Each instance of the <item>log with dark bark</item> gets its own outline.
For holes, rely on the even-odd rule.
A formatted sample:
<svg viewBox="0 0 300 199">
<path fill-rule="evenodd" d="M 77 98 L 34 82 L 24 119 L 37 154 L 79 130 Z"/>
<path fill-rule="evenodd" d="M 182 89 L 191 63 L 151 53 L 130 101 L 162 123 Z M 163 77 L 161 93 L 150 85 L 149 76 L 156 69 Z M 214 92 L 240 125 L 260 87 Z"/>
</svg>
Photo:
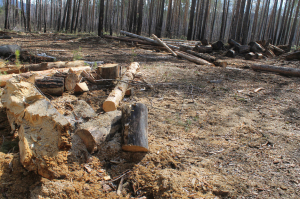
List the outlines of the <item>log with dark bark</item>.
<svg viewBox="0 0 300 199">
<path fill-rule="evenodd" d="M 207 39 L 202 39 L 201 41 L 202 45 L 205 45 L 203 46 L 209 45 L 209 43 Z"/>
<path fill-rule="evenodd" d="M 121 111 L 112 111 L 112 112 L 101 114 L 95 118 L 91 119 L 87 122 L 83 123 L 78 126 L 78 128 L 75 133 L 81 138 L 86 146 L 88 151 L 91 153 L 93 153 L 98 150 L 98 146 L 105 141 L 110 138 L 117 132 L 122 129 L 121 128 Z"/>
<path fill-rule="evenodd" d="M 252 52 L 250 52 L 246 54 L 245 57 L 246 60 L 252 60 L 256 59 L 256 55 Z"/>
<path fill-rule="evenodd" d="M 135 152 L 148 152 L 148 121 L 148 110 L 146 105 L 139 103 L 135 103 L 137 104 L 127 105 L 122 107 L 122 148 L 124 151 Z"/>
<path fill-rule="evenodd" d="M 282 49 L 274 45 L 270 44 L 269 43 L 269 47 L 275 54 L 276 55 L 278 56 L 285 53 L 286 52 Z"/>
<path fill-rule="evenodd" d="M 213 64 L 205 60 L 192 55 L 186 53 L 181 51 L 175 51 L 178 56 L 188 60 L 195 63 L 202 65 L 206 65 L 213 66 Z"/>
<path fill-rule="evenodd" d="M 291 52 L 284 55 L 283 55 L 286 59 L 287 60 L 300 60 L 300 51 L 294 51 L 296 52 Z"/>
<path fill-rule="evenodd" d="M 193 50 L 194 48 L 194 47 L 186 45 L 180 44 L 179 46 L 181 51 L 187 52 L 189 50 Z"/>
<path fill-rule="evenodd" d="M 133 80 L 134 76 L 134 75 L 139 68 L 139 64 L 137 62 L 133 62 L 127 69 L 123 76 L 122 76 L 121 80 L 110 94 L 103 104 L 103 110 L 106 112 L 112 111 L 116 110 L 124 96 L 126 91 L 127 90 L 129 81 Z"/>
<path fill-rule="evenodd" d="M 37 79 L 35 82 L 36 86 L 39 88 L 42 93 L 47 94 L 53 95 L 60 96 L 63 94 L 64 90 L 64 78 L 60 77 L 46 77 L 42 79 Z"/>
<path fill-rule="evenodd" d="M 210 55 L 205 53 L 199 53 L 191 50 L 187 50 L 186 52 L 193 55 L 201 58 L 207 61 L 212 62 L 216 61 L 216 57 Z"/>
<path fill-rule="evenodd" d="M 235 51 L 236 50 L 231 49 L 227 51 L 225 55 L 225 56 L 234 58 L 236 54 Z"/>
<path fill-rule="evenodd" d="M 250 52 L 250 46 L 246 45 L 242 45 L 238 47 L 236 47 L 237 52 L 241 54 L 244 54 Z"/>
<path fill-rule="evenodd" d="M 248 45 L 250 46 L 250 50 L 255 53 L 261 53 L 265 51 L 265 48 L 264 48 L 259 44 L 256 42 L 250 42 Z"/>
<path fill-rule="evenodd" d="M 285 52 L 289 52 L 290 50 L 290 49 L 289 45 L 277 45 L 277 47 L 285 51 Z"/>
<path fill-rule="evenodd" d="M 300 77 L 300 69 L 291 68 L 283 67 L 274 66 L 268 65 L 254 65 L 250 67 L 254 70 L 258 70 L 274 72 L 285 75 L 291 76 L 295 76 Z"/>
<path fill-rule="evenodd" d="M 234 40 L 233 39 L 229 39 L 228 42 L 231 46 L 238 47 L 242 45 L 240 44 Z"/>
<path fill-rule="evenodd" d="M 265 55 L 270 58 L 274 58 L 276 56 L 272 50 L 271 49 L 267 49 L 265 52 Z"/>
<path fill-rule="evenodd" d="M 97 74 L 103 79 L 115 79 L 119 78 L 120 74 L 120 66 L 117 64 L 106 64 L 99 66 L 97 70 Z"/>
<path fill-rule="evenodd" d="M 222 41 L 218 41 L 213 43 L 212 44 L 213 50 L 222 50 L 224 46 L 224 43 Z"/>
<path fill-rule="evenodd" d="M 22 51 L 24 50 L 20 51 L 20 60 L 24 62 L 33 63 L 50 62 L 54 62 L 55 60 L 55 58 L 39 56 L 33 54 L 28 52 L 29 51 Z"/>
<path fill-rule="evenodd" d="M 201 46 L 203 45 L 199 46 L 201 45 L 196 45 L 194 49 L 193 50 L 197 52 L 204 53 L 212 53 L 213 49 L 211 45 Z"/>
</svg>

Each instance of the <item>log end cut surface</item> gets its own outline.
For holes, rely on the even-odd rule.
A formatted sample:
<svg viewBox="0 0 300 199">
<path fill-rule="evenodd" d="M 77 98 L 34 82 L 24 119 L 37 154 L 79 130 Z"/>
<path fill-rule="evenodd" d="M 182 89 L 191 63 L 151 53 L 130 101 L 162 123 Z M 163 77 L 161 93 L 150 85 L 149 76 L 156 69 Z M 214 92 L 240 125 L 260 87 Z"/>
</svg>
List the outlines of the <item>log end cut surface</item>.
<svg viewBox="0 0 300 199">
<path fill-rule="evenodd" d="M 105 101 L 103 104 L 103 110 L 106 112 L 115 111 L 117 108 L 116 104 L 114 102 L 110 101 Z"/>
<path fill-rule="evenodd" d="M 123 145 L 122 148 L 122 150 L 130 152 L 148 152 L 149 150 L 147 148 L 139 146 L 131 145 Z"/>
</svg>

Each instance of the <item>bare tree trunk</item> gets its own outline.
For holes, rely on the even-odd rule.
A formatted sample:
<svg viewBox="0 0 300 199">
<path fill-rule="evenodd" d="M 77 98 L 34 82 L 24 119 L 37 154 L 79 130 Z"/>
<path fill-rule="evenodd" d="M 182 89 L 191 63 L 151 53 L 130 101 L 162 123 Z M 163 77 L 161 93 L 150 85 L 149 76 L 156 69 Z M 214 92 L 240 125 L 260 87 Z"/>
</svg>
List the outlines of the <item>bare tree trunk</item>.
<svg viewBox="0 0 300 199">
<path fill-rule="evenodd" d="M 5 22 L 4 29 L 9 29 L 10 28 L 9 25 L 9 4 L 10 0 L 6 0 L 5 7 Z"/>
<path fill-rule="evenodd" d="M 286 18 L 288 7 L 288 2 L 292 2 L 290 1 L 286 1 L 285 6 L 283 17 L 282 17 L 280 30 L 276 41 L 276 45 L 280 43 L 282 37 L 284 26 L 286 22 Z"/>
<path fill-rule="evenodd" d="M 242 45 L 246 45 L 248 37 L 249 26 L 248 23 L 250 12 L 250 10 L 251 0 L 247 0 L 247 3 L 245 15 L 243 25 L 242 34 L 243 32 L 242 39 Z"/>
<path fill-rule="evenodd" d="M 225 19 L 226 11 L 226 2 L 228 1 L 224 0 L 223 5 L 223 11 L 222 15 L 221 26 L 219 38 L 220 41 L 224 41 L 224 35 L 225 33 L 224 26 L 226 26 L 226 17 Z"/>
<path fill-rule="evenodd" d="M 59 4 L 58 5 L 59 9 L 59 13 L 57 23 L 57 30 L 59 33 L 61 26 L 61 21 L 62 7 L 62 0 L 58 0 Z"/>
<path fill-rule="evenodd" d="M 191 40 L 192 38 L 193 25 L 195 10 L 196 0 L 192 0 L 190 15 L 189 25 L 188 27 L 188 31 L 187 40 Z"/>
<path fill-rule="evenodd" d="M 22 16 L 20 17 L 24 19 L 20 21 L 22 22 L 23 20 L 24 22 L 23 21 L 24 24 L 24 30 L 28 29 L 26 27 L 27 22 L 26 24 L 26 20 L 24 8 L 24 4 L 23 0 L 21 0 L 21 14 Z"/>
<path fill-rule="evenodd" d="M 239 42 L 241 42 L 241 34 L 242 26 L 243 22 L 244 12 L 246 1 L 247 0 L 242 0 L 240 9 L 239 14 L 237 28 L 236 36 L 235 39 Z"/>
<path fill-rule="evenodd" d="M 74 32 L 76 32 L 78 24 L 79 17 L 80 13 L 80 7 L 82 0 L 78 0 L 78 4 L 77 11 L 76 19 L 75 23 Z"/>
<path fill-rule="evenodd" d="M 283 2 L 283 0 L 281 0 L 280 7 L 278 13 L 276 25 L 274 28 L 274 31 L 272 39 L 275 46 L 277 39 L 278 32 L 280 17 L 281 17 L 281 13 Z"/>
<path fill-rule="evenodd" d="M 236 25 L 238 21 L 239 14 L 241 2 L 241 0 L 237 0 L 236 5 L 235 12 L 232 19 L 231 25 L 231 29 L 230 36 L 228 37 L 235 39 L 236 37 L 237 25 Z"/>
<path fill-rule="evenodd" d="M 159 9 L 160 7 L 160 12 L 158 17 L 158 21 L 156 25 L 156 32 L 155 30 L 157 37 L 161 38 L 159 37 L 161 37 L 162 29 L 163 22 L 164 8 L 165 0 L 160 0 L 161 5 L 160 5 Z"/>
<path fill-rule="evenodd" d="M 138 21 L 137 34 L 140 35 L 141 35 L 142 29 L 143 18 L 143 14 L 144 0 L 140 0 L 139 4 L 138 15 Z"/>
<path fill-rule="evenodd" d="M 300 7 L 300 0 L 298 2 L 298 4 L 296 10 L 295 18 L 293 24 L 291 32 L 291 35 L 289 41 L 289 49 L 290 51 L 294 38 L 296 29 L 298 18 L 299 11 Z"/>
<path fill-rule="evenodd" d="M 15 12 L 15 21 L 16 25 L 19 24 L 19 4 L 18 6 L 19 2 L 20 1 L 16 0 L 16 4 L 15 9 L 16 7 Z"/>
<path fill-rule="evenodd" d="M 172 0 L 169 0 L 168 9 L 167 17 L 166 28 L 166 37 L 172 38 L 171 37 L 171 23 L 172 7 Z"/>
<path fill-rule="evenodd" d="M 27 21 L 27 31 L 31 32 L 31 19 L 30 21 L 31 17 L 31 14 L 30 9 L 31 11 L 30 7 L 31 9 L 31 0 L 26 0 L 26 7 Z"/>
<path fill-rule="evenodd" d="M 183 35 L 185 36 L 187 34 L 187 30 L 188 26 L 187 23 L 187 19 L 189 8 L 189 2 L 191 1 L 187 0 L 186 0 L 185 7 L 184 17 L 183 22 L 184 28 L 183 26 L 184 30 Z"/>
<path fill-rule="evenodd" d="M 284 30 L 285 30 L 283 36 L 284 34 L 284 38 L 283 42 L 285 42 L 282 44 L 286 44 L 288 40 L 289 32 L 291 25 L 291 20 L 293 13 L 294 6 L 295 4 L 295 0 L 293 0 L 293 1 L 289 14 L 288 24 L 287 22 L 286 27 Z M 299 16 L 294 16 L 297 17 Z"/>
<path fill-rule="evenodd" d="M 100 4 L 99 17 L 98 32 L 98 36 L 103 36 L 103 27 L 104 11 L 104 0 L 100 0 Z"/>
<path fill-rule="evenodd" d="M 47 29 L 47 1 L 45 1 L 44 6 L 44 33 L 46 33 Z"/>
<path fill-rule="evenodd" d="M 149 15 L 149 19 L 148 20 L 149 26 L 148 29 L 149 27 L 148 31 L 148 35 L 151 36 L 151 30 L 153 18 L 154 4 L 154 0 L 148 0 L 152 2 L 150 2 Z"/>
<path fill-rule="evenodd" d="M 212 38 L 214 29 L 216 14 L 218 0 L 216 0 L 215 5 L 214 13 L 212 22 L 211 31 L 210 37 L 209 41 L 212 41 Z"/>
<path fill-rule="evenodd" d="M 70 27 L 71 12 L 72 8 L 72 0 L 68 0 L 68 2 L 67 7 L 68 5 L 67 14 L 67 18 L 65 28 L 65 29 L 67 33 Z M 75 5 L 74 6 L 75 8 Z"/>
<path fill-rule="evenodd" d="M 203 26 L 202 31 L 200 36 L 200 40 L 203 40 L 206 36 L 206 27 L 209 20 L 209 16 L 210 4 L 210 0 L 207 0 L 206 5 L 205 13 L 203 22 Z"/>
</svg>

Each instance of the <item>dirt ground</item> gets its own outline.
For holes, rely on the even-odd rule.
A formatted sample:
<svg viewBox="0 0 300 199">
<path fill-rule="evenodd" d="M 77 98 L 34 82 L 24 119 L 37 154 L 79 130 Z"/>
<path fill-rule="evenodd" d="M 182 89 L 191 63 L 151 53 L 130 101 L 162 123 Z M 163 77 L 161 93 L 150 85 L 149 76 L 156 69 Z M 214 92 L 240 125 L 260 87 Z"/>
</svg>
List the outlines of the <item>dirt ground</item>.
<svg viewBox="0 0 300 199">
<path fill-rule="evenodd" d="M 119 132 L 107 142 L 103 144 L 98 152 L 92 155 L 88 153 L 79 137 L 72 134 L 72 147 L 68 157 L 69 172 L 64 178 L 50 181 L 24 169 L 19 162 L 19 157 L 17 147 L 0 154 L 0 198 L 152 198 L 300 198 L 300 113 L 299 109 L 300 81 L 299 77 L 288 77 L 272 73 L 256 72 L 249 68 L 253 63 L 263 63 L 289 67 L 300 68 L 300 61 L 285 61 L 279 58 L 256 61 L 247 61 L 240 57 L 233 59 L 223 57 L 229 63 L 226 68 L 202 66 L 173 57 L 168 53 L 142 49 L 126 43 L 85 35 L 39 34 L 17 34 L 11 33 L 14 38 L 10 40 L 0 40 L 0 45 L 17 44 L 32 53 L 45 53 L 60 60 L 81 59 L 94 62 L 101 61 L 108 63 L 120 63 L 124 69 L 133 61 L 139 62 L 141 75 L 131 86 L 135 89 L 133 98 L 124 98 L 122 104 L 140 102 L 148 105 L 148 127 L 149 153 L 136 153 L 122 152 L 120 144 L 121 136 Z M 64 109 L 64 103 L 76 99 L 86 100 L 97 113 L 103 113 L 102 104 L 112 88 L 101 85 L 90 85 L 91 92 L 76 96 L 66 92 L 62 97 L 53 99 L 53 103 L 59 108 Z M 2 128 L 0 146 L 15 140 Z M 223 52 L 218 52 L 214 55 L 221 57 Z M 120 190 L 120 178 L 124 179 Z M 109 177 L 114 180 L 107 181 Z"/>
</svg>

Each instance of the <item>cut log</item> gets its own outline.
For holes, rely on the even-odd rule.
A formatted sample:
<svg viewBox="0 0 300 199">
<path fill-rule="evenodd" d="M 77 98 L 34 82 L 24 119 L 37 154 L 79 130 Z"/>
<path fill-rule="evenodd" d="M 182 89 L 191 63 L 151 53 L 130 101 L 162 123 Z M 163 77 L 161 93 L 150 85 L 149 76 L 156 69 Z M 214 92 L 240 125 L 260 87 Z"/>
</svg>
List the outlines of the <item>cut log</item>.
<svg viewBox="0 0 300 199">
<path fill-rule="evenodd" d="M 212 46 L 213 50 L 222 50 L 224 46 L 224 43 L 222 41 L 219 41 L 212 43 Z"/>
<path fill-rule="evenodd" d="M 148 113 L 147 106 L 141 103 L 137 103 L 132 105 L 127 105 L 123 107 L 122 108 L 122 150 L 132 152 L 148 152 L 148 124 L 147 119 L 148 121 Z"/>
<path fill-rule="evenodd" d="M 82 83 L 77 83 L 74 89 L 74 92 L 79 94 L 80 93 L 86 92 L 90 90 L 89 89 L 86 83 L 84 82 Z"/>
<path fill-rule="evenodd" d="M 8 35 L 3 35 L 5 36 L 0 36 L 0 39 L 12 39 L 14 38 Z"/>
<path fill-rule="evenodd" d="M 202 45 L 206 46 L 210 44 L 209 43 L 207 39 L 202 39 L 201 41 Z"/>
<path fill-rule="evenodd" d="M 202 65 L 206 65 L 213 66 L 213 64 L 205 60 L 194 56 L 183 52 L 181 51 L 175 51 L 178 56 L 188 60 L 195 63 Z"/>
<path fill-rule="evenodd" d="M 122 31 L 119 32 L 128 36 L 141 39 L 149 42 L 154 43 L 158 45 L 160 45 L 159 42 L 156 41 L 152 39 L 138 35 L 128 32 L 120 30 Z M 168 47 L 169 47 L 176 50 L 179 50 L 179 47 L 177 46 L 172 45 L 168 44 L 167 43 Z"/>
<path fill-rule="evenodd" d="M 259 44 L 256 42 L 251 42 L 249 43 L 250 49 L 251 51 L 255 53 L 261 53 L 265 51 L 265 48 L 264 48 Z"/>
<path fill-rule="evenodd" d="M 291 52 L 284 55 L 283 55 L 286 59 L 287 60 L 300 60 L 300 51 L 294 51 L 296 52 Z"/>
<path fill-rule="evenodd" d="M 232 49 L 231 49 L 227 51 L 225 55 L 225 56 L 234 58 L 236 54 L 234 50 Z"/>
<path fill-rule="evenodd" d="M 177 57 L 177 55 L 173 50 L 168 47 L 166 43 L 165 43 L 156 36 L 157 35 L 152 34 L 152 37 L 157 41 L 169 51 L 173 56 Z"/>
<path fill-rule="evenodd" d="M 269 43 L 269 47 L 275 54 L 276 55 L 278 56 L 285 53 L 285 51 L 280 48 L 274 45 L 270 44 Z"/>
<path fill-rule="evenodd" d="M 25 76 L 25 77 L 32 74 L 36 74 L 37 78 L 39 76 L 51 76 L 58 72 L 64 73 L 68 72 L 70 68 L 63 68 L 59 69 L 52 69 L 43 71 L 31 72 L 23 73 L 18 75 L 17 76 Z M 1 75 L 0 78 L 0 87 L 4 87 L 6 85 L 6 81 L 13 77 L 14 76 L 16 76 L 16 75 L 12 74 L 8 74 L 10 75 Z M 81 67 L 71 68 L 74 72 L 86 70 L 87 71 L 91 71 L 91 68 L 88 66 L 84 66 L 86 67 Z"/>
<path fill-rule="evenodd" d="M 84 70 L 83 70 L 81 74 L 82 74 L 83 78 L 84 77 L 92 83 L 96 84 L 96 81 L 94 77 Z"/>
<path fill-rule="evenodd" d="M 76 134 L 80 136 L 87 148 L 87 149 L 91 154 L 98 150 L 98 146 L 105 141 L 110 138 L 113 137 L 114 134 L 121 129 L 121 111 L 112 111 L 107 113 L 99 115 L 99 116 L 87 122 L 80 124 L 77 130 L 76 129 Z"/>
<path fill-rule="evenodd" d="M 254 70 L 258 70 L 274 72 L 285 75 L 291 76 L 295 76 L 300 77 L 300 69 L 291 68 L 283 67 L 274 66 L 268 65 L 254 65 L 250 67 Z"/>
<path fill-rule="evenodd" d="M 63 94 L 64 90 L 64 78 L 60 77 L 46 77 L 42 79 L 37 79 L 35 82 L 36 86 L 39 88 L 42 93 L 47 94 L 53 95 L 60 96 Z"/>
<path fill-rule="evenodd" d="M 119 64 L 105 64 L 103 65 L 98 67 L 97 72 L 98 75 L 103 79 L 116 79 L 120 77 L 120 68 Z"/>
<path fill-rule="evenodd" d="M 288 45 L 277 45 L 277 47 L 285 51 L 285 52 L 289 52 L 290 50 L 290 46 Z"/>
<path fill-rule="evenodd" d="M 200 53 L 212 53 L 213 49 L 211 45 L 202 46 L 196 45 L 194 49 L 193 50 Z"/>
<path fill-rule="evenodd" d="M 43 62 L 39 64 L 34 64 L 18 65 L 20 66 L 14 65 L 8 65 L 6 68 L 7 74 L 11 74 L 13 73 L 17 74 L 21 72 L 23 72 L 21 73 L 32 71 L 39 71 L 48 70 L 54 68 L 63 68 L 80 67 L 85 66 L 84 61 L 76 61 L 64 62 L 58 61 L 60 62 L 55 62 L 51 63 L 47 62 Z"/>
<path fill-rule="evenodd" d="M 114 89 L 110 94 L 103 104 L 103 110 L 106 112 L 112 111 L 116 110 L 120 103 L 120 102 L 123 98 L 128 87 L 128 81 L 129 81 L 133 80 L 134 76 L 134 75 L 139 68 L 139 64 L 137 62 L 133 62 L 130 66 L 128 66 L 127 70 L 124 74 L 121 79 L 121 82 L 118 83 Z"/>
<path fill-rule="evenodd" d="M 248 60 L 253 60 L 257 57 L 256 56 L 253 52 L 249 52 L 251 53 L 247 53 L 245 56 L 245 59 Z"/>
<path fill-rule="evenodd" d="M 9 57 L 7 56 L 14 55 L 16 51 L 21 51 L 21 47 L 17 45 L 3 45 L 5 46 L 0 46 L 0 56 Z"/>
<path fill-rule="evenodd" d="M 68 171 L 67 161 L 68 151 L 71 147 L 69 128 L 70 130 L 70 124 L 64 116 L 59 113 L 49 101 L 37 90 L 33 84 L 23 81 L 18 78 L 11 78 L 7 83 L 1 99 L 3 104 L 7 111 L 9 122 L 13 130 L 17 130 L 19 137 L 20 161 L 23 166 L 29 171 L 33 171 L 48 179 L 59 178 L 67 175 Z"/>
<path fill-rule="evenodd" d="M 230 45 L 236 47 L 236 48 L 241 46 L 241 44 L 240 44 L 234 40 L 233 39 L 229 39 L 228 42 Z"/>
<path fill-rule="evenodd" d="M 242 45 L 238 47 L 236 47 L 237 52 L 241 54 L 249 53 L 250 51 L 250 46 L 246 45 Z"/>
<path fill-rule="evenodd" d="M 265 55 L 270 58 L 274 58 L 275 56 L 274 52 L 270 49 L 268 49 L 265 51 Z"/>
<path fill-rule="evenodd" d="M 263 59 L 264 58 L 263 54 L 259 53 L 255 53 L 256 59 Z"/>
<path fill-rule="evenodd" d="M 68 72 L 67 76 L 65 78 L 65 90 L 68 91 L 73 91 L 76 85 L 80 80 L 81 78 L 80 79 L 80 74 L 77 74 L 70 69 Z"/>
<path fill-rule="evenodd" d="M 194 48 L 194 47 L 186 45 L 180 44 L 179 47 L 180 47 L 180 51 L 188 52 L 186 51 L 190 50 L 192 51 Z"/>
<path fill-rule="evenodd" d="M 214 64 L 214 65 L 222 67 L 225 67 L 223 68 L 227 67 L 227 62 L 224 60 L 217 60 L 213 62 Z"/>
<path fill-rule="evenodd" d="M 201 58 L 207 61 L 212 62 L 216 61 L 216 57 L 212 56 L 208 54 L 203 53 L 199 53 L 191 50 L 186 50 L 188 51 L 184 51 L 190 54 Z"/>
</svg>

